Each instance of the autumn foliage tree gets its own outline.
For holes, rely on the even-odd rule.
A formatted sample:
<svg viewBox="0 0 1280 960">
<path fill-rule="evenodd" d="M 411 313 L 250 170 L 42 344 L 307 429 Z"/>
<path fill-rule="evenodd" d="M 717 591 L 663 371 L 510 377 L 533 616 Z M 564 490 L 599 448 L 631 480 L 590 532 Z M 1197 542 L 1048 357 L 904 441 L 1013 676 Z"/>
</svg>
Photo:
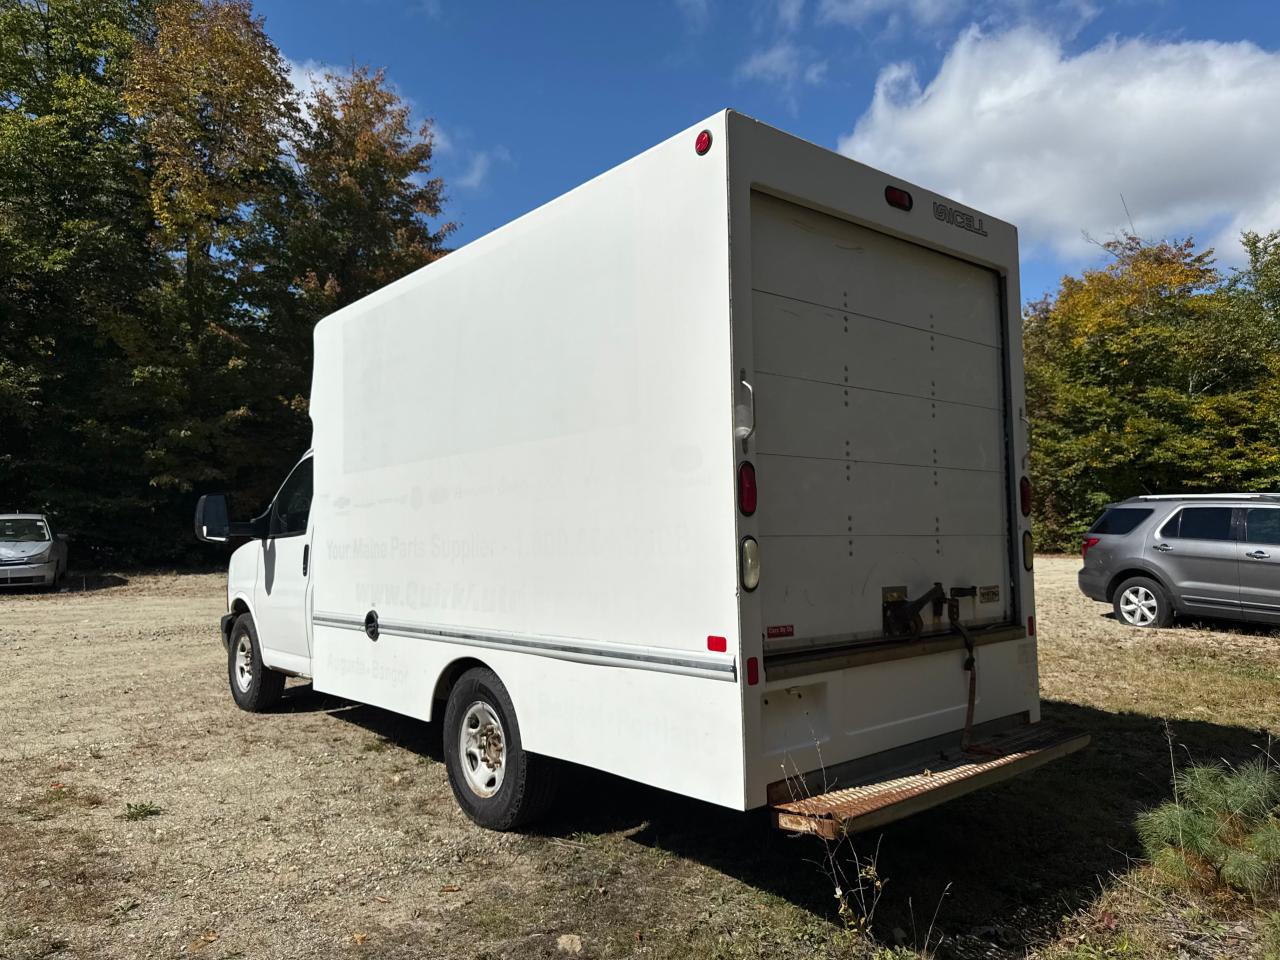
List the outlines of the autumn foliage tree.
<svg viewBox="0 0 1280 960">
<path fill-rule="evenodd" d="M 1032 427 L 1032 467 L 1037 496 L 1036 515 L 1041 545 L 1070 549 L 1106 503 L 1136 494 L 1280 489 L 1280 234 L 1243 236 L 1247 265 L 1225 274 L 1216 266 L 1212 250 L 1197 250 L 1192 241 L 1146 243 L 1130 235 L 1104 245 L 1111 260 L 1106 266 L 1063 279 L 1056 296 L 1028 306 L 1024 323 L 1028 413 Z"/>
<path fill-rule="evenodd" d="M 77 535 L 76 557 L 150 563 L 204 556 L 189 534 L 194 496 L 215 487 L 244 492 L 255 507 L 269 494 L 310 438 L 306 404 L 311 327 L 320 316 L 444 254 L 443 186 L 431 173 L 432 137 L 377 73 L 358 67 L 307 92 L 293 89 L 287 65 L 246 0 L 0 0 L 0 509 L 48 510 Z"/>
</svg>

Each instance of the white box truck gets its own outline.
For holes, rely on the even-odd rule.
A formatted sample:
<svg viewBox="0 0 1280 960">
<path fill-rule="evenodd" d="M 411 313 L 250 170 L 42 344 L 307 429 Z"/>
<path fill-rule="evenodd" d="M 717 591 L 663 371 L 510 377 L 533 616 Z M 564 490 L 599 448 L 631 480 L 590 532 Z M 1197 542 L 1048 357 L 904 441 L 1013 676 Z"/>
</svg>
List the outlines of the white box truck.
<svg viewBox="0 0 1280 960">
<path fill-rule="evenodd" d="M 1078 749 L 1088 738 L 1040 726 L 1015 227 L 728 110 L 319 322 L 314 332 L 313 445 L 261 518 L 229 524 L 225 496 L 204 497 L 196 513 L 199 537 L 249 537 L 231 557 L 224 635 L 232 695 L 246 710 L 270 707 L 288 676 L 311 677 L 315 689 L 442 725 L 447 767 L 458 803 L 479 823 L 504 830 L 528 821 L 549 803 L 559 761 L 569 761 L 738 810 L 770 805 L 780 827 L 832 836 L 877 825 Z"/>
</svg>

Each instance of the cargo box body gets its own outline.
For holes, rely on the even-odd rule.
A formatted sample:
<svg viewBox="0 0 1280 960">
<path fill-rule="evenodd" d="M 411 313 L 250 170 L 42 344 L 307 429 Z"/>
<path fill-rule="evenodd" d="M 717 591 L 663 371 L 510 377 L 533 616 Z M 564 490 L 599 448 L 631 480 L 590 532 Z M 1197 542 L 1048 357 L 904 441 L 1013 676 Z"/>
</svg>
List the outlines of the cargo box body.
<svg viewBox="0 0 1280 960">
<path fill-rule="evenodd" d="M 976 589 L 956 602 L 976 641 L 978 726 L 1039 720 L 1031 577 L 1024 564 L 1019 484 L 1025 465 L 1016 234 L 1013 227 L 734 113 L 724 112 L 319 323 L 313 389 L 315 488 L 310 596 L 311 670 L 316 688 L 430 721 L 447 682 L 465 664 L 487 664 L 509 689 L 525 748 L 737 809 L 771 802 L 785 778 L 845 767 L 962 730 L 969 684 L 963 647 L 945 615 L 926 605 L 915 638 L 885 632 L 888 606 L 922 596 L 932 585 Z M 744 588 L 742 557 L 745 540 L 759 544 L 760 586 Z M 754 469 L 759 502 L 748 516 L 739 500 L 739 469 Z M 911 210 L 887 203 L 888 186 L 910 193 Z M 371 612 L 380 624 L 375 640 L 363 628 Z M 700 155 L 694 141 L 705 129 L 711 148 Z"/>
</svg>

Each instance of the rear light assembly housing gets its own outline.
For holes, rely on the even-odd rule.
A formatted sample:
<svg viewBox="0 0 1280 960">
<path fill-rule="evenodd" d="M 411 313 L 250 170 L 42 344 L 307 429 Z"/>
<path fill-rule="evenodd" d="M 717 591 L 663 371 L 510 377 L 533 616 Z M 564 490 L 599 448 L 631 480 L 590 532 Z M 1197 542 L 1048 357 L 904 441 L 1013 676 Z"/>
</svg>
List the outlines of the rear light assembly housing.
<svg viewBox="0 0 1280 960">
<path fill-rule="evenodd" d="M 1025 570 L 1029 572 L 1033 571 L 1034 559 L 1034 543 L 1032 535 L 1030 531 L 1024 531 L 1022 537 L 1023 565 Z"/>
<path fill-rule="evenodd" d="M 1083 539 L 1081 552 L 1082 560 L 1086 559 L 1089 550 L 1100 542 L 1100 538 L 1094 536 L 1090 536 Z"/>
<path fill-rule="evenodd" d="M 1033 492 L 1031 483 L 1028 477 L 1024 476 L 1019 480 L 1019 504 L 1021 513 L 1023 517 L 1029 517 L 1032 510 L 1032 496 Z"/>
</svg>

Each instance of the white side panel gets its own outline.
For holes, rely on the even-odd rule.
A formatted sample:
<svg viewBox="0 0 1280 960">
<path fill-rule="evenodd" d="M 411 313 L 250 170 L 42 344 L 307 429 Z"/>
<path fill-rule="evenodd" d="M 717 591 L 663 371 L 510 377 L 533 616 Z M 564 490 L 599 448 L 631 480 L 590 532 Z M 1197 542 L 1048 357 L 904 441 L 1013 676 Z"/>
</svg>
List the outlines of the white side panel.
<svg viewBox="0 0 1280 960">
<path fill-rule="evenodd" d="M 743 803 L 737 590 L 724 118 L 720 115 L 327 319 L 317 327 L 312 413 L 315 426 L 315 684 L 322 689 L 420 717 L 430 716 L 432 690 L 441 669 L 457 657 L 475 656 L 496 670 L 512 694 L 526 747 L 733 807 Z M 535 639 L 545 652 L 512 653 L 506 640 L 486 645 L 385 633 L 374 643 L 356 629 L 318 625 L 325 615 L 360 620 L 370 611 L 412 630 Z M 714 132 L 713 152 L 697 157 L 693 137 L 703 125 Z M 600 663 L 584 663 L 580 650 L 594 646 L 607 652 Z M 727 638 L 727 653 L 708 653 L 710 635 Z"/>
</svg>

